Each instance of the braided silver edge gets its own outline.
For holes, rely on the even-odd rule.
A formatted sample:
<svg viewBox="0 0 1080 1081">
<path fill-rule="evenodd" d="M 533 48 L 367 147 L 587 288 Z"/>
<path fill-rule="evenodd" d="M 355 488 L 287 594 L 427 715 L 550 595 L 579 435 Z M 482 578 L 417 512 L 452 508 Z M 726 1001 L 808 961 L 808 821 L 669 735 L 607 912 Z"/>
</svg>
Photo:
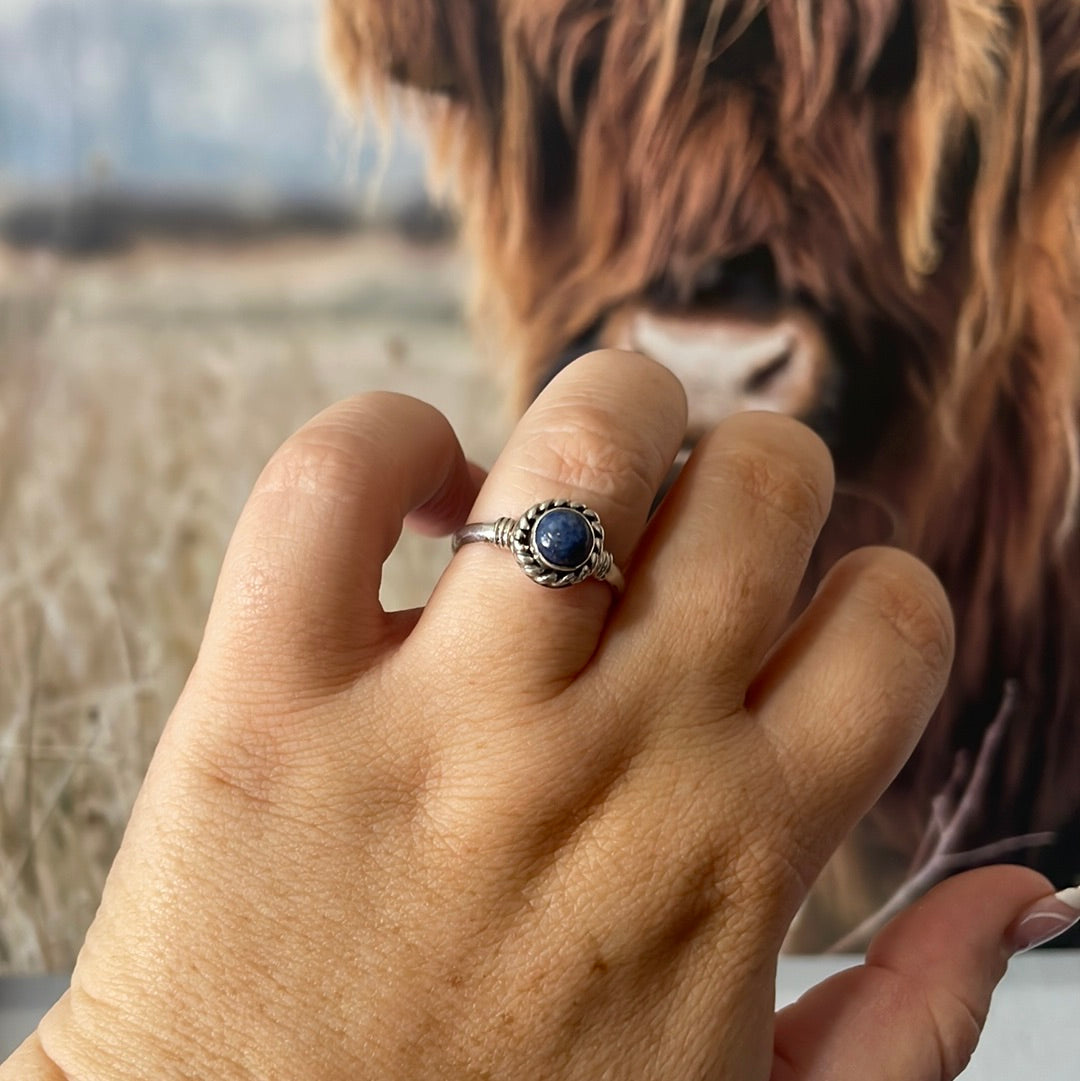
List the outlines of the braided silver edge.
<svg viewBox="0 0 1080 1081">
<path fill-rule="evenodd" d="M 452 538 L 452 549 L 455 553 L 467 543 L 487 543 L 511 551 L 526 574 L 532 581 L 547 588 L 565 588 L 592 578 L 606 582 L 618 593 L 624 589 L 625 581 L 611 554 L 605 550 L 605 533 L 598 514 L 583 504 L 560 499 L 546 501 L 531 508 L 519 519 L 501 518 L 492 523 L 471 523 L 458 530 Z M 577 512 L 588 522 L 592 535 L 592 549 L 587 560 L 581 567 L 568 571 L 550 565 L 544 560 L 535 542 L 535 525 L 544 514 L 554 509 L 568 509 Z"/>
<path fill-rule="evenodd" d="M 604 544 L 605 534 L 598 515 L 583 504 L 572 502 L 568 500 L 550 500 L 533 506 L 519 520 L 511 541 L 511 548 L 519 564 L 529 578 L 538 584 L 550 588 L 563 588 L 577 584 L 597 575 L 597 569 L 604 554 Z M 589 524 L 593 539 L 592 550 L 586 562 L 580 567 L 569 572 L 550 566 L 540 555 L 534 539 L 536 522 L 546 513 L 557 509 L 568 509 L 579 513 Z"/>
</svg>

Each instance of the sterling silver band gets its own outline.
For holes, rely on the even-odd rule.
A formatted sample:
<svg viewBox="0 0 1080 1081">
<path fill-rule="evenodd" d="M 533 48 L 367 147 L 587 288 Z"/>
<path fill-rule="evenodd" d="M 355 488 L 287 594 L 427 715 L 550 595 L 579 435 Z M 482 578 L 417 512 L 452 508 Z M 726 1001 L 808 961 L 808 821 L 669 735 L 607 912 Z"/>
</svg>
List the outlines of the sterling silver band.
<svg viewBox="0 0 1080 1081">
<path fill-rule="evenodd" d="M 549 500 L 531 507 L 520 519 L 501 518 L 492 523 L 470 523 L 458 530 L 451 539 L 454 554 L 465 544 L 484 543 L 510 550 L 527 576 L 539 585 L 549 588 L 563 588 L 594 578 L 607 583 L 619 594 L 626 587 L 623 575 L 604 546 L 605 534 L 598 515 L 583 504 L 562 500 Z"/>
</svg>

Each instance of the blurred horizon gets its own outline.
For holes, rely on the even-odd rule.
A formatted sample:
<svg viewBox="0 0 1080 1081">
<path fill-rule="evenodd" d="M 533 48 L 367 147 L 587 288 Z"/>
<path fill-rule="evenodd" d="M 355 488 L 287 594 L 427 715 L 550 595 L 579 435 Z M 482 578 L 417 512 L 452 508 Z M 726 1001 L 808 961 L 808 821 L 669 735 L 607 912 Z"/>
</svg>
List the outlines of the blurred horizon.
<svg viewBox="0 0 1080 1081">
<path fill-rule="evenodd" d="M 384 162 L 373 131 L 364 136 L 337 103 L 322 69 L 318 0 L 4 0 L 0 6 L 0 204 L 61 202 L 97 195 L 133 194 L 147 204 L 170 199 L 198 204 L 225 202 L 272 208 L 279 205 L 325 203 L 395 211 L 424 200 L 423 161 L 419 144 L 397 125 Z"/>
</svg>

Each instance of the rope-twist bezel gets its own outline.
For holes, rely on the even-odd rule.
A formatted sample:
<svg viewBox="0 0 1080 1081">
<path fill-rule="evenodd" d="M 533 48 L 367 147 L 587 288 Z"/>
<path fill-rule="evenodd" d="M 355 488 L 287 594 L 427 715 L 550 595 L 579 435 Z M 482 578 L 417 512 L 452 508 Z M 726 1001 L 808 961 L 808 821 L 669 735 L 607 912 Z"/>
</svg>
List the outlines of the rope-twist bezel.
<svg viewBox="0 0 1080 1081">
<path fill-rule="evenodd" d="M 605 535 L 598 514 L 583 504 L 564 500 L 550 500 L 533 506 L 515 523 L 509 546 L 526 575 L 537 584 L 550 588 L 563 588 L 580 583 L 591 577 L 604 578 L 609 574 L 613 563 L 613 557 L 604 550 Z M 539 555 L 534 538 L 536 524 L 543 515 L 556 509 L 567 509 L 577 512 L 587 521 L 592 534 L 592 549 L 587 559 L 580 567 L 570 570 L 558 570 L 547 565 Z M 500 519 L 496 526 L 498 531 L 505 519 Z"/>
</svg>

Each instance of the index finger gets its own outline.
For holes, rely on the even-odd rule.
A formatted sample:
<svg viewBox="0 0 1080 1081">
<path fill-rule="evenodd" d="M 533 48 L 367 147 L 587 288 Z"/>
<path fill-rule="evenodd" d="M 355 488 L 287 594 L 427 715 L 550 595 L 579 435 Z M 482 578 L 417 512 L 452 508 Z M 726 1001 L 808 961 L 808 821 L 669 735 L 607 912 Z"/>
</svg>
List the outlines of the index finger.
<svg viewBox="0 0 1080 1081">
<path fill-rule="evenodd" d="M 240 518 L 226 556 L 211 611 L 201 656 L 231 664 L 230 674 L 280 687 L 285 680 L 324 688 L 353 681 L 369 660 L 393 639 L 393 624 L 378 602 L 383 565 L 400 536 L 404 519 L 414 511 L 427 532 L 448 532 L 463 523 L 481 478 L 469 465 L 449 422 L 433 407 L 406 396 L 374 392 L 339 403 L 320 414 L 283 445 L 264 470 Z M 245 669 L 236 673 L 238 656 Z"/>
</svg>

